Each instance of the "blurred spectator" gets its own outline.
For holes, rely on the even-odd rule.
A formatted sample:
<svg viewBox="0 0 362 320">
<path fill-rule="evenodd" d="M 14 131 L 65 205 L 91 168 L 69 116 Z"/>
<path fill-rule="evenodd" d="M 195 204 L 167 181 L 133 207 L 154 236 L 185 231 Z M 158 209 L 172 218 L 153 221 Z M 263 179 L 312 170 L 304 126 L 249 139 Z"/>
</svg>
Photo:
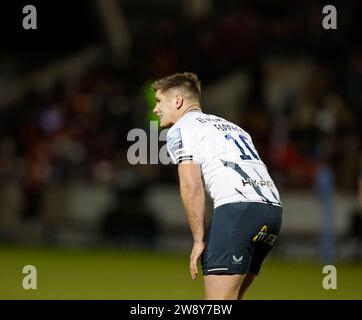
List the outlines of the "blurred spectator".
<svg viewBox="0 0 362 320">
<path fill-rule="evenodd" d="M 359 158 L 360 164 L 359 170 L 360 170 L 357 183 L 357 205 L 351 213 L 350 218 L 350 223 L 347 236 L 352 242 L 352 258 L 356 260 L 362 259 L 362 249 L 361 251 L 362 245 L 362 151 Z"/>
</svg>

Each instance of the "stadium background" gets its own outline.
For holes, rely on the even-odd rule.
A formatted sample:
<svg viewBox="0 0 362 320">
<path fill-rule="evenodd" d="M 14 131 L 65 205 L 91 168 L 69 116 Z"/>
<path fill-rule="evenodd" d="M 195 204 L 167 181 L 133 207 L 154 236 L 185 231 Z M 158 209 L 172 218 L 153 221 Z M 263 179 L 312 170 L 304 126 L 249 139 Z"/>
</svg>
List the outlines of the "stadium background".
<svg viewBox="0 0 362 320">
<path fill-rule="evenodd" d="M 362 57 L 359 19 L 362 7 L 358 0 L 335 2 L 338 15 L 338 30 L 322 29 L 322 7 L 328 3 L 309 0 L 299 1 L 263 1 L 163 0 L 39 1 L 29 3 L 37 8 L 38 30 L 23 30 L 22 25 L 24 2 L 2 4 L 1 18 L 0 85 L 0 299 L 203 299 L 202 281 L 192 282 L 188 270 L 191 237 L 178 193 L 176 168 L 171 165 L 129 165 L 126 152 L 133 142 L 127 140 L 127 134 L 133 127 L 149 131 L 153 98 L 149 85 L 152 80 L 179 71 L 197 72 L 203 83 L 202 100 L 205 112 L 215 113 L 237 123 L 250 132 L 280 191 L 285 213 L 280 240 L 246 299 L 362 299 L 361 227 L 362 193 L 361 115 L 362 107 Z M 338 274 L 338 290 L 324 290 L 322 267 L 327 264 L 336 265 Z M 29 264 L 38 267 L 38 290 L 24 290 L 22 267 Z M 208 202 L 208 219 L 212 211 Z"/>
</svg>

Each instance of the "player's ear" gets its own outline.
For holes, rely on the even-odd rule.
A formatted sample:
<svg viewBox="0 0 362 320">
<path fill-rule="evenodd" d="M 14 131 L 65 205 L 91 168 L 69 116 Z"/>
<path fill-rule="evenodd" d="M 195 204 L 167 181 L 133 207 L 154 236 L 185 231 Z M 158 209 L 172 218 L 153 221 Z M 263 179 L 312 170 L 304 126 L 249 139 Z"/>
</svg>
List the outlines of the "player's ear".
<svg viewBox="0 0 362 320">
<path fill-rule="evenodd" d="M 175 99 L 176 105 L 177 110 L 178 110 L 182 107 L 184 100 L 182 96 L 181 95 L 177 95 Z"/>
</svg>

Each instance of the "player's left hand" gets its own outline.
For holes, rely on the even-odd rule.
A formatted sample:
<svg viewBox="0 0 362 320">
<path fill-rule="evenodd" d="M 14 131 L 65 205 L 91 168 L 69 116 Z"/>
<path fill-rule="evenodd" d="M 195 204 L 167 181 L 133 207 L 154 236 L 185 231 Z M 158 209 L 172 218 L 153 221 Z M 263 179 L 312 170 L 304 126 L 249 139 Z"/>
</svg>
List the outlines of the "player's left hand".
<svg viewBox="0 0 362 320">
<path fill-rule="evenodd" d="M 198 269 L 197 264 L 200 257 L 205 247 L 205 243 L 203 242 L 194 242 L 194 243 L 190 258 L 190 271 L 192 279 L 192 280 L 196 280 L 198 272 Z"/>
</svg>

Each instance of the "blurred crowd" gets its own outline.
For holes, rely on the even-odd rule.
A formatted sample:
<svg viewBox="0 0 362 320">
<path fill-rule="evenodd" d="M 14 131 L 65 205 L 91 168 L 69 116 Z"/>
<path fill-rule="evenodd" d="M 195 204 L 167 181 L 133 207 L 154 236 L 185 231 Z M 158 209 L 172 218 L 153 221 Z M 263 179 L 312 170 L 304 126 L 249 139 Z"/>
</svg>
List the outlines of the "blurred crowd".
<svg viewBox="0 0 362 320">
<path fill-rule="evenodd" d="M 9 183 L 16 184 L 23 194 L 23 217 L 36 217 L 43 195 L 49 186 L 78 180 L 106 184 L 125 194 L 138 188 L 144 189 L 156 182 L 176 182 L 176 173 L 171 166 L 144 165 L 132 166 L 127 163 L 127 133 L 133 128 L 147 128 L 150 108 L 144 92 L 145 86 L 153 79 L 179 71 L 192 71 L 198 73 L 204 87 L 237 69 L 245 71 L 251 81 L 246 100 L 238 106 L 240 113 L 233 120 L 249 131 L 259 152 L 282 188 L 312 189 L 315 171 L 322 162 L 333 170 L 336 188 L 341 191 L 354 191 L 357 187 L 357 178 L 361 169 L 362 53 L 353 21 L 358 21 L 357 1 L 351 1 L 339 17 L 340 31 L 326 31 L 321 28 L 321 7 L 313 1 L 301 1 L 300 8 L 291 5 L 280 8 L 256 1 L 253 5 L 240 5 L 233 1 L 214 2 L 212 11 L 186 12 L 174 16 L 168 12 L 144 12 L 135 20 L 125 7 L 133 42 L 130 58 L 126 65 L 121 66 L 106 58 L 75 79 L 60 79 L 50 91 L 34 87 L 24 98 L 0 110 L 0 181 L 3 186 Z M 313 71 L 301 93 L 290 91 L 277 110 L 271 108 L 266 97 L 266 71 L 263 67 L 266 60 L 273 55 L 287 60 L 304 55 L 313 61 Z"/>
</svg>

